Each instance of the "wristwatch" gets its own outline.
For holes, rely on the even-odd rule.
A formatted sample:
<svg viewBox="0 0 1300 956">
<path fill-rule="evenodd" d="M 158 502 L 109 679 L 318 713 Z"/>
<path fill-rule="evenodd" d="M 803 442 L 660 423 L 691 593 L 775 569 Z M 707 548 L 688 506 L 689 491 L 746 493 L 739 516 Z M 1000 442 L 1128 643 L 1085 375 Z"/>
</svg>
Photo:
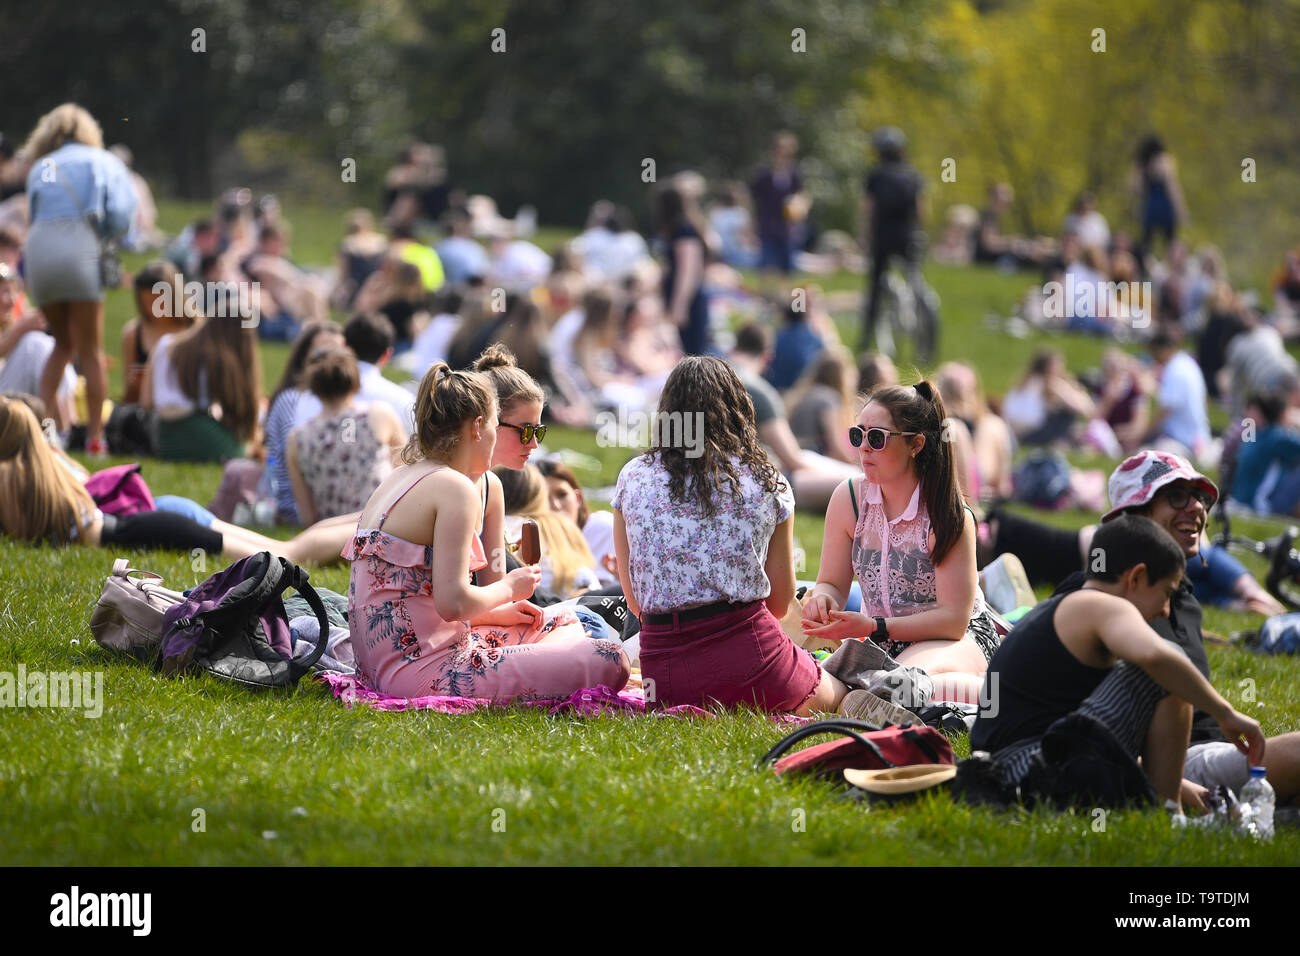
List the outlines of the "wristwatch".
<svg viewBox="0 0 1300 956">
<path fill-rule="evenodd" d="M 886 618 L 878 616 L 874 618 L 876 625 L 876 629 L 871 635 L 871 640 L 876 643 L 880 643 L 889 639 L 889 635 L 886 624 Z"/>
</svg>

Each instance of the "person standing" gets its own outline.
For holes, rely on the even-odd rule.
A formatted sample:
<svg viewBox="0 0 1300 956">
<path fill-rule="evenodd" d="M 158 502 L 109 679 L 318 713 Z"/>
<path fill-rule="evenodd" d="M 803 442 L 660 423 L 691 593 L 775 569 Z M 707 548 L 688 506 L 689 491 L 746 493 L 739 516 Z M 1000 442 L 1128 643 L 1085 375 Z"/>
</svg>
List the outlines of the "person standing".
<svg viewBox="0 0 1300 956">
<path fill-rule="evenodd" d="M 797 167 L 798 140 L 791 132 L 780 132 L 773 137 L 771 166 L 758 174 L 750 186 L 755 208 L 760 249 L 759 270 L 774 270 L 787 275 L 793 271 L 794 237 L 795 226 L 805 218 L 808 203 L 803 193 L 803 183 Z"/>
<path fill-rule="evenodd" d="M 32 165 L 26 182 L 32 223 L 24 244 L 24 266 L 32 302 L 43 311 L 56 344 L 40 378 L 41 399 L 56 416 L 56 425 L 63 430 L 70 424 L 60 415 L 56 394 L 69 361 L 78 359 L 86 380 L 87 416 L 86 451 L 99 457 L 107 453 L 102 410 L 107 391 L 103 342 L 104 290 L 101 274 L 101 242 L 125 236 L 131 225 L 137 201 L 130 174 L 122 162 L 104 148 L 100 126 L 84 108 L 65 102 L 41 118 L 22 150 Z"/>
<path fill-rule="evenodd" d="M 869 284 L 866 294 L 861 341 L 862 349 L 876 349 L 876 321 L 879 309 L 882 281 L 892 259 L 899 258 L 903 263 L 919 309 L 928 307 L 920 274 L 920 259 L 923 247 L 923 235 L 920 229 L 922 217 L 922 184 L 918 171 L 904 160 L 905 136 L 897 127 L 882 127 L 872 136 L 879 162 L 869 170 L 864 183 L 863 211 L 865 251 L 870 259 Z M 919 361 L 931 361 L 936 343 L 930 336 L 920 335 L 916 343 Z"/>
<path fill-rule="evenodd" d="M 1185 224 L 1188 217 L 1175 162 L 1158 135 L 1149 135 L 1139 145 L 1129 179 L 1130 188 L 1137 198 L 1142 234 L 1140 245 L 1141 254 L 1144 258 L 1153 252 L 1153 241 L 1158 234 L 1164 234 L 1166 247 L 1175 240 L 1179 226 Z"/>
<path fill-rule="evenodd" d="M 665 309 L 680 335 L 683 352 L 688 355 L 708 354 L 714 351 L 711 334 L 708 304 L 703 288 L 704 269 L 709 252 L 702 220 L 695 201 L 676 183 L 662 189 L 656 200 L 656 220 L 657 232 L 665 247 L 666 263 L 662 287 Z"/>
</svg>

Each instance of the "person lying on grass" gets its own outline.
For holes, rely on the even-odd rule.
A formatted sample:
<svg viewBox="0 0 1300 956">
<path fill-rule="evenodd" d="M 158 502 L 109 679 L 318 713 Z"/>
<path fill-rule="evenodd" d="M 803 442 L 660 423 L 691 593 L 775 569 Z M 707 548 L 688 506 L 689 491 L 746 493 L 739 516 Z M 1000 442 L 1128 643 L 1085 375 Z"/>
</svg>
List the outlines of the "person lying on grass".
<svg viewBox="0 0 1300 956">
<path fill-rule="evenodd" d="M 901 665 L 924 669 L 934 679 L 936 699 L 976 703 L 987 664 L 997 646 L 997 638 L 977 583 L 975 519 L 963 499 L 954 466 L 952 444 L 943 438 L 943 423 L 947 417 L 941 396 L 929 381 L 914 386 L 880 386 L 871 391 L 850 434 L 850 443 L 859 450 L 864 477 L 845 481 L 834 492 L 826 514 L 823 548 L 817 583 L 802 607 L 803 628 L 806 635 L 835 640 L 871 638 Z M 863 613 L 843 611 L 855 575 L 863 594 Z M 866 695 L 852 699 L 856 706 L 880 707 Z M 855 712 L 848 716 L 885 717 L 877 713 Z M 824 666 L 836 674 L 835 656 Z"/>
<path fill-rule="evenodd" d="M 789 484 L 765 454 L 756 430 L 754 407 L 738 375 L 727 363 L 713 357 L 689 356 L 680 361 L 662 389 L 650 450 L 632 459 L 621 471 L 613 501 L 616 566 L 629 607 L 640 619 L 640 659 L 647 702 L 652 705 L 753 706 L 766 711 L 804 714 L 833 710 L 846 693 L 845 686 L 820 670 L 810 654 L 790 641 L 777 620 L 788 611 L 796 589 L 792 559 L 794 499 Z"/>
<path fill-rule="evenodd" d="M 187 552 L 198 549 L 233 560 L 266 550 L 298 562 L 311 550 L 311 539 L 307 532 L 291 541 L 278 541 L 220 520 L 190 500 L 169 496 L 157 499 L 158 509 L 120 517 L 102 513 L 83 485 L 85 471 L 48 444 L 33 411 L 21 401 L 0 398 L 0 530 L 11 537 L 35 543 L 78 544 L 89 547 L 154 549 Z"/>
<path fill-rule="evenodd" d="M 1045 731 L 1057 720 L 1077 710 L 1103 723 L 1132 757 L 1141 758 L 1143 769 L 1159 796 L 1181 806 L 1182 778 L 1195 705 L 1210 714 L 1232 746 L 1255 766 L 1265 757 L 1265 741 L 1257 721 L 1239 713 L 1217 693 L 1178 646 L 1162 638 L 1146 622 L 1169 616 L 1171 596 L 1177 592 L 1186 566 L 1182 548 L 1165 530 L 1149 518 L 1126 514 L 1100 528 L 1093 541 L 1097 559 L 1091 563 L 1082 588 L 1042 601 L 1010 631 L 990 662 L 980 710 L 970 736 L 971 750 L 995 753 L 1006 769 L 1006 784 L 1018 785 L 1031 767 Z"/>
<path fill-rule="evenodd" d="M 528 601 L 541 577 L 539 567 L 522 567 L 481 588 L 470 583 L 470 573 L 488 564 L 476 527 L 483 503 L 473 479 L 489 470 L 498 435 L 497 392 L 484 374 L 454 370 L 439 362 L 423 376 L 415 404 L 415 430 L 402 454 L 403 463 L 372 494 L 342 555 L 350 562 L 349 619 L 360 677 L 374 690 L 399 697 L 449 695 L 503 700 L 540 697 L 565 697 L 582 688 L 604 685 L 616 691 L 626 684 L 631 668 L 619 642 L 588 639 L 572 610 L 545 611 Z"/>
<path fill-rule="evenodd" d="M 1191 572 L 1201 564 L 1202 541 L 1210 509 L 1218 499 L 1218 489 L 1208 477 L 1196 471 L 1186 459 L 1166 452 L 1147 450 L 1125 459 L 1110 476 L 1108 490 L 1112 509 L 1102 516 L 1102 525 L 1123 513 L 1148 516 L 1167 531 L 1181 547 Z M 1249 777 L 1249 763 L 1231 742 L 1224 740 L 1211 715 L 1198 711 L 1194 716 L 1184 775 L 1183 802 L 1203 809 L 1206 790 L 1224 785 L 1238 793 Z M 1211 679 L 1202 630 L 1202 608 L 1186 573 L 1172 600 L 1169 617 L 1151 622 L 1157 633 L 1180 646 L 1204 678 Z M 1271 736 L 1263 764 L 1280 805 L 1300 803 L 1300 731 Z M 1058 594 L 1080 589 L 1085 580 L 1081 556 L 1057 589 Z M 1034 564 L 1022 554 L 1022 560 L 1033 575 Z M 1090 556 L 1095 546 L 1090 536 L 1086 556 Z"/>
</svg>

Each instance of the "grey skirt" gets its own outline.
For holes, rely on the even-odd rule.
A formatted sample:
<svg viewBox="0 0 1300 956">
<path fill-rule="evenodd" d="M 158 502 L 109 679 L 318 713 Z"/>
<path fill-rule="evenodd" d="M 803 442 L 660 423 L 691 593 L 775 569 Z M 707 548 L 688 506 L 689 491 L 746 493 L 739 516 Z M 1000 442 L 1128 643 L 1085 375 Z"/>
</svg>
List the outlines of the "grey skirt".
<svg viewBox="0 0 1300 956">
<path fill-rule="evenodd" d="M 104 297 L 100 276 L 98 239 L 85 221 L 78 217 L 39 221 L 29 229 L 23 251 L 23 261 L 28 293 L 37 306 L 63 302 L 101 302 Z"/>
</svg>

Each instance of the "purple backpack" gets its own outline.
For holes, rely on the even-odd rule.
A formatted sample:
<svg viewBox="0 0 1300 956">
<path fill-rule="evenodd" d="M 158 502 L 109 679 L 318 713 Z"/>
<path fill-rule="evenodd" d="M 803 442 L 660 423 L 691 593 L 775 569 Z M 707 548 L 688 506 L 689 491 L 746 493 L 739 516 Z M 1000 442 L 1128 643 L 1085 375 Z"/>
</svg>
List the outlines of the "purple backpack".
<svg viewBox="0 0 1300 956">
<path fill-rule="evenodd" d="M 308 582 L 308 573 L 285 559 L 264 551 L 235 562 L 192 589 L 181 602 L 167 609 L 164 616 L 160 668 L 164 674 L 175 675 L 188 670 L 201 670 L 252 688 L 293 687 L 319 659 L 328 642 L 321 640 L 312 653 L 296 661 L 292 654 L 288 619 L 281 595 L 290 586 L 304 597 L 320 622 L 321 634 L 329 634 L 330 623 L 323 602 Z"/>
<path fill-rule="evenodd" d="M 97 507 L 107 514 L 124 517 L 138 513 L 155 510 L 155 503 L 149 488 L 140 474 L 142 466 L 137 463 L 113 466 L 94 473 L 84 483 L 84 487 L 94 500 Z"/>
</svg>

